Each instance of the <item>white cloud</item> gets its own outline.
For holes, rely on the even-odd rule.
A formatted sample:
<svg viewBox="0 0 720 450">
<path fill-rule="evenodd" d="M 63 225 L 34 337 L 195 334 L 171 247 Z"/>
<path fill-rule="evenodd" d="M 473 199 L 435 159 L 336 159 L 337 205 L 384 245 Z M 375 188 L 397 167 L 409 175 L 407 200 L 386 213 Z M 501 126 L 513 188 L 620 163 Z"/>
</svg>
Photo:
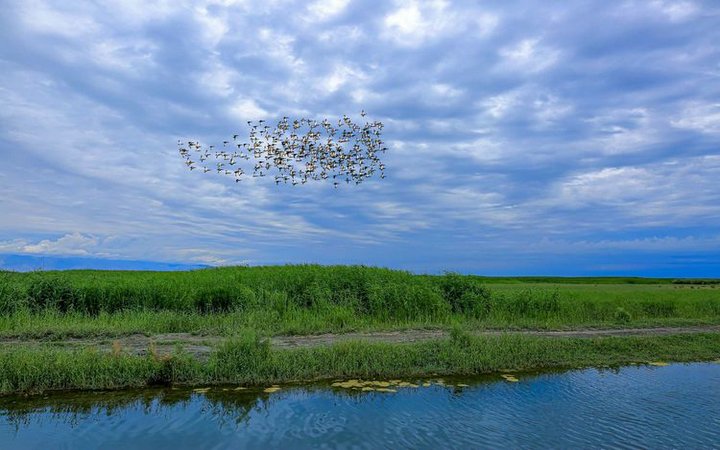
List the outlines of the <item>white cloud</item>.
<svg viewBox="0 0 720 450">
<path fill-rule="evenodd" d="M 356 103 L 364 105 L 375 103 L 381 100 L 382 96 L 376 92 L 372 91 L 369 89 L 362 87 L 361 87 L 350 90 L 350 96 L 353 100 Z"/>
<path fill-rule="evenodd" d="M 385 18 L 385 26 L 395 32 L 406 35 L 418 35 L 423 32 L 424 22 L 418 3 L 410 3 L 399 8 Z"/>
<path fill-rule="evenodd" d="M 4 241 L 0 241 L 0 253 L 10 253 L 21 252 L 23 248 L 27 245 L 27 241 L 23 239 L 13 239 L 15 240 Z"/>
<path fill-rule="evenodd" d="M 499 54 L 502 59 L 501 67 L 505 70 L 520 71 L 531 73 L 541 72 L 550 68 L 558 62 L 560 55 L 560 51 L 551 47 L 540 45 L 540 38 L 529 38 L 512 45 L 504 47 L 499 50 Z"/>
<path fill-rule="evenodd" d="M 633 154 L 645 152 L 662 143 L 666 138 L 668 126 L 666 119 L 655 112 L 642 107 L 633 108 L 614 108 L 583 120 L 593 132 L 592 136 L 583 143 L 585 147 L 594 152 L 610 155 Z"/>
<path fill-rule="evenodd" d="M 256 51 L 261 56 L 271 59 L 279 64 L 294 69 L 292 70 L 300 71 L 304 70 L 305 64 L 303 60 L 295 54 L 294 47 L 296 39 L 294 36 L 267 27 L 263 27 L 258 29 L 254 37 L 254 43 L 257 47 Z"/>
<path fill-rule="evenodd" d="M 463 91 L 455 87 L 448 83 L 435 83 L 430 86 L 429 92 L 438 97 L 442 98 L 446 100 L 461 96 Z"/>
<path fill-rule="evenodd" d="M 506 93 L 493 96 L 484 101 L 481 105 L 492 118 L 499 119 L 505 117 L 508 113 L 514 109 L 518 102 L 520 95 L 518 91 Z"/>
<path fill-rule="evenodd" d="M 567 100 L 562 98 L 551 92 L 545 91 L 539 86 L 528 84 L 520 88 L 498 94 L 476 102 L 476 107 L 482 111 L 490 122 L 521 117 L 532 120 L 535 126 L 540 128 L 552 125 L 568 116 L 574 110 L 574 106 Z"/>
<path fill-rule="evenodd" d="M 695 226 L 710 225 L 720 213 L 720 195 L 715 180 L 720 179 L 720 156 L 707 156 L 674 160 L 637 167 L 610 167 L 577 174 L 559 182 L 549 196 L 537 204 L 550 208 L 557 207 L 573 209 L 608 208 L 602 221 L 614 221 L 616 227 L 631 226 L 667 226 L 674 223 L 691 223 Z"/>
<path fill-rule="evenodd" d="M 497 16 L 481 11 L 462 11 L 455 9 L 452 3 L 441 0 L 423 1 L 407 0 L 396 3 L 398 7 L 384 17 L 383 22 L 384 27 L 383 34 L 385 38 L 391 40 L 400 45 L 415 47 L 422 45 L 425 41 L 444 36 L 449 36 L 461 33 L 469 34 L 477 38 L 485 37 L 493 32 L 499 22 Z"/>
<path fill-rule="evenodd" d="M 531 245 L 535 250 L 544 251 L 570 250 L 576 252 L 582 252 L 593 251 L 605 253 L 611 250 L 619 251 L 682 252 L 711 252 L 716 248 L 720 247 L 720 235 L 699 237 L 693 236 L 660 236 L 620 240 L 601 239 L 593 241 L 587 240 L 573 241 L 550 239 L 545 238 Z"/>
<path fill-rule="evenodd" d="M 338 15 L 344 11 L 350 2 L 350 0 L 319 0 L 308 5 L 308 11 L 315 20 L 324 21 L 334 17 Z"/>
<path fill-rule="evenodd" d="M 199 82 L 203 89 L 213 93 L 218 96 L 227 97 L 234 93 L 234 80 L 236 73 L 219 63 L 216 63 L 212 65 L 214 66 L 202 71 L 199 78 Z"/>
<path fill-rule="evenodd" d="M 349 85 L 361 89 L 362 83 L 369 79 L 368 75 L 363 71 L 348 64 L 339 63 L 335 65 L 329 75 L 322 79 L 317 87 L 319 92 L 333 93 Z"/>
<path fill-rule="evenodd" d="M 22 3 L 20 18 L 23 22 L 27 29 L 35 33 L 74 39 L 79 39 L 93 35 L 99 32 L 100 27 L 97 20 L 86 12 L 80 10 L 62 9 L 42 1 L 30 0 Z"/>
<path fill-rule="evenodd" d="M 93 236 L 77 233 L 67 234 L 55 240 L 46 239 L 33 243 L 20 239 L 12 241 L 0 242 L 0 252 L 35 254 L 62 255 L 97 256 L 100 243 L 99 239 Z M 99 253 L 105 255 L 105 253 Z"/>
<path fill-rule="evenodd" d="M 363 40 L 368 38 L 362 28 L 358 26 L 343 25 L 341 26 L 320 30 L 317 34 L 317 39 L 323 44 L 334 49 L 338 42 L 355 45 Z"/>
<path fill-rule="evenodd" d="M 194 8 L 194 18 L 200 27 L 202 36 L 211 47 L 217 46 L 222 39 L 226 36 L 230 29 L 226 17 L 217 14 L 213 14 L 206 6 L 198 6 Z"/>
<path fill-rule="evenodd" d="M 672 125 L 678 128 L 694 130 L 708 134 L 720 134 L 720 103 L 713 104 L 697 102 L 686 107 L 680 115 L 671 121 Z"/>
<path fill-rule="evenodd" d="M 654 183 L 653 174 L 646 169 L 633 167 L 621 167 L 619 168 L 607 168 L 574 176 L 561 184 L 558 201 L 563 205 L 570 207 L 575 206 L 586 206 L 593 203 L 616 204 L 621 204 L 628 201 L 641 201 L 660 187 Z"/>
<path fill-rule="evenodd" d="M 535 117 L 538 121 L 540 125 L 545 125 L 552 124 L 568 116 L 574 109 L 573 105 L 566 101 L 554 95 L 550 94 L 536 97 L 532 104 L 532 107 L 535 112 Z"/>
<path fill-rule="evenodd" d="M 496 163 L 507 157 L 512 157 L 515 153 L 511 147 L 498 141 L 493 140 L 489 138 L 480 138 L 475 140 L 458 143 L 451 146 L 451 150 L 462 156 L 469 157 L 483 164 Z"/>
<path fill-rule="evenodd" d="M 253 99 L 242 99 L 242 98 L 235 101 L 230 107 L 230 114 L 235 118 L 241 121 L 256 120 L 268 117 L 269 115 L 268 111 L 259 106 Z"/>
<path fill-rule="evenodd" d="M 650 5 L 674 22 L 684 21 L 695 15 L 698 10 L 697 5 L 689 1 L 667 0 L 653 0 Z"/>
</svg>

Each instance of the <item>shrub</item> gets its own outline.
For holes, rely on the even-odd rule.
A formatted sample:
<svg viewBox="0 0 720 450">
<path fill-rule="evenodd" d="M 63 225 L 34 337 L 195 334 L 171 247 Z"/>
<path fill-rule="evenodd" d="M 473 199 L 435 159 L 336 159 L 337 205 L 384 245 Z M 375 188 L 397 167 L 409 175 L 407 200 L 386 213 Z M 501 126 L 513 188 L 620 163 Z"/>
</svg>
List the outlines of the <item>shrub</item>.
<svg viewBox="0 0 720 450">
<path fill-rule="evenodd" d="M 452 312 L 472 315 L 477 317 L 486 315 L 490 312 L 491 306 L 491 291 L 478 282 L 468 277 L 463 276 L 456 273 L 448 272 L 441 278 L 440 285 L 443 295 L 444 300 L 449 304 Z"/>
</svg>

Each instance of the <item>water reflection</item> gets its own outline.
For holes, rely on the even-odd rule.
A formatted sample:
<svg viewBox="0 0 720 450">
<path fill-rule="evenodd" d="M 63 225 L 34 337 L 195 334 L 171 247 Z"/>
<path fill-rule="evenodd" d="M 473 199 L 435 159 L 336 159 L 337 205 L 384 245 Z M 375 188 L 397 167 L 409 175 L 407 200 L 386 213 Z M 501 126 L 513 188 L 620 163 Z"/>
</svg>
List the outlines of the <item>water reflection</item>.
<svg viewBox="0 0 720 450">
<path fill-rule="evenodd" d="M 460 447 L 663 447 L 713 448 L 720 440 L 720 364 L 690 364 L 652 367 L 629 367 L 616 370 L 589 370 L 550 374 L 512 374 L 517 383 L 497 375 L 475 379 L 379 380 L 372 384 L 359 381 L 309 386 L 283 386 L 278 392 L 266 393 L 263 388 L 238 390 L 233 386 L 215 387 L 197 392 L 190 389 L 164 389 L 55 394 L 42 396 L 0 398 L 0 441 L 12 448 L 217 448 L 256 447 L 295 448 Z M 396 393 L 368 389 L 395 389 Z"/>
</svg>

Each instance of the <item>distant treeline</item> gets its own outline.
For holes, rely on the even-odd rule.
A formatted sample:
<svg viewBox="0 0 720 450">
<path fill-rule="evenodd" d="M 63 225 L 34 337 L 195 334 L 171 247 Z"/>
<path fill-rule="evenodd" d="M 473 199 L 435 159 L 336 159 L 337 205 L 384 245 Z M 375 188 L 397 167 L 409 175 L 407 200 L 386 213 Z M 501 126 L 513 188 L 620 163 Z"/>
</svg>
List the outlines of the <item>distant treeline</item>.
<svg viewBox="0 0 720 450">
<path fill-rule="evenodd" d="M 675 279 L 670 283 L 678 285 L 720 285 L 720 280 L 716 279 Z"/>
</svg>

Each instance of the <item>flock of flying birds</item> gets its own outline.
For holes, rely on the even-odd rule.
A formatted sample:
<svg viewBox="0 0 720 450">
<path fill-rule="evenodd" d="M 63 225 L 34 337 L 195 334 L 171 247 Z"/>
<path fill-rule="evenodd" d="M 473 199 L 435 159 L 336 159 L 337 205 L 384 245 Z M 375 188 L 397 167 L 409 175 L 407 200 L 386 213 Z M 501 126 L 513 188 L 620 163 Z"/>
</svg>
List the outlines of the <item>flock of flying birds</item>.
<svg viewBox="0 0 720 450">
<path fill-rule="evenodd" d="M 294 185 L 303 184 L 311 180 L 331 180 L 336 189 L 342 182 L 358 184 L 378 173 L 381 179 L 385 178 L 385 167 L 379 156 L 387 151 L 381 137 L 383 125 L 380 121 L 366 122 L 363 127 L 353 122 L 346 114 L 335 123 L 326 120 L 320 121 L 303 118 L 291 121 L 288 117 L 283 117 L 274 128 L 268 125 L 265 120 L 247 122 L 250 129 L 248 142 L 240 142 L 238 133 L 232 136 L 232 140 L 224 141 L 219 149 L 212 145 L 205 147 L 199 141 L 178 142 L 179 152 L 189 170 L 198 169 L 205 173 L 212 172 L 223 175 L 233 176 L 238 183 L 251 172 L 253 177 L 273 176 L 276 184 L 284 183 Z M 367 114 L 362 110 L 361 118 Z"/>
</svg>

